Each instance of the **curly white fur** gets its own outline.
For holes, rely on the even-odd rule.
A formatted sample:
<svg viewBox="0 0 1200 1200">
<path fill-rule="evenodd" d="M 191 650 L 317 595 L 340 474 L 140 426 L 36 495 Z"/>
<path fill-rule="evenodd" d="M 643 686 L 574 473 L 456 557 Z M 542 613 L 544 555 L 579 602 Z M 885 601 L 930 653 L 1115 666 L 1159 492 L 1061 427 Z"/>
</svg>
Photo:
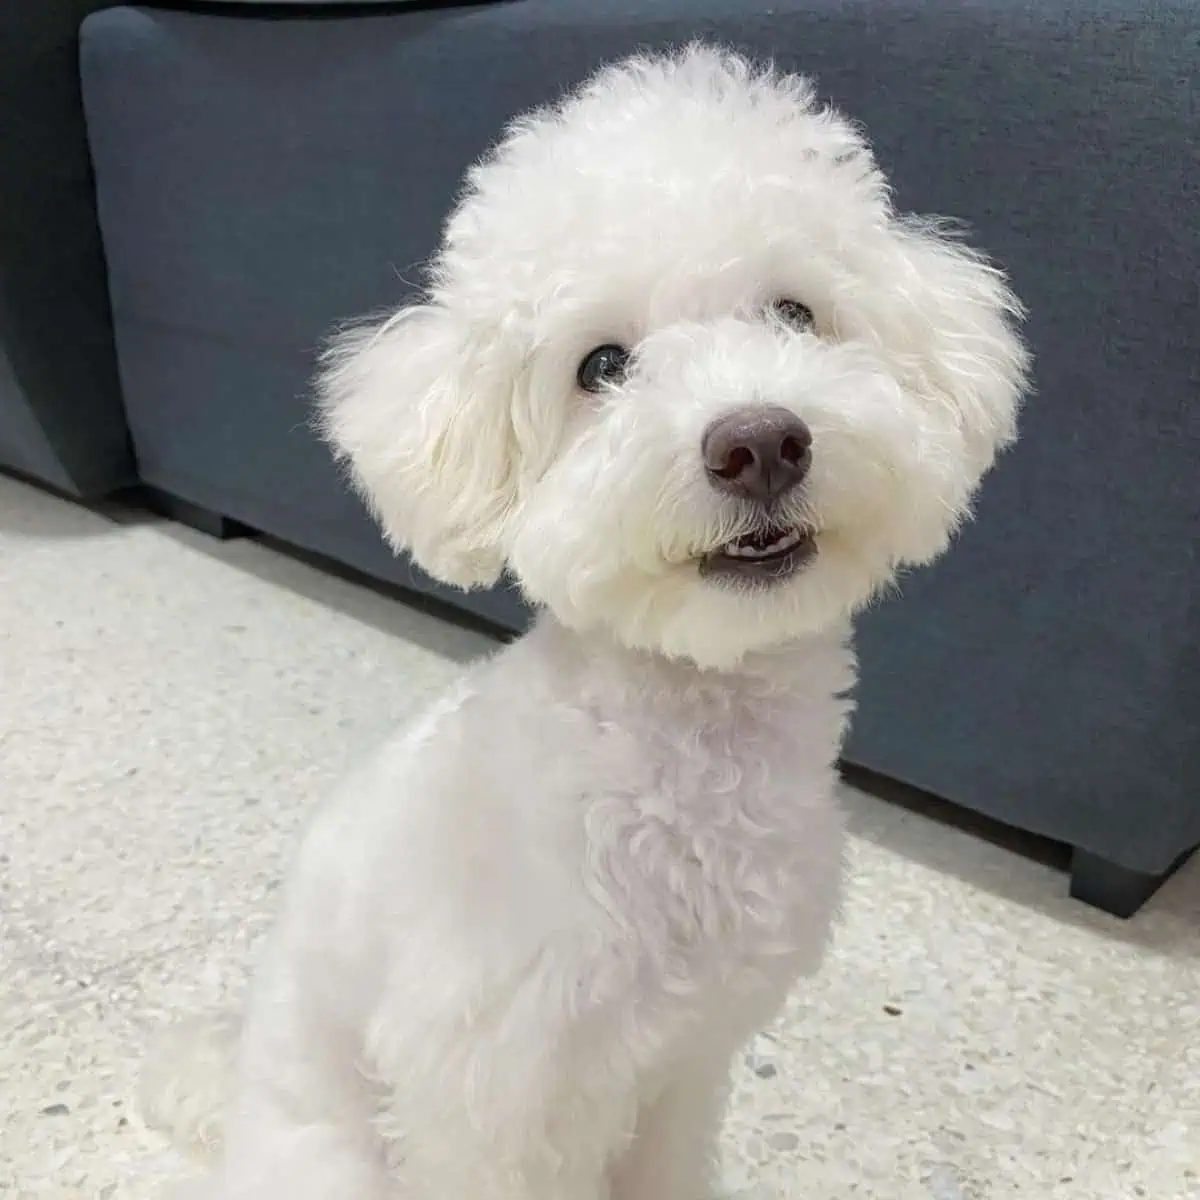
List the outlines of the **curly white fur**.
<svg viewBox="0 0 1200 1200">
<path fill-rule="evenodd" d="M 998 450 L 1012 438 L 1027 363 L 1013 326 L 1019 311 L 1000 274 L 934 223 L 897 216 L 862 134 L 838 113 L 817 106 L 810 84 L 708 47 L 611 66 L 558 105 L 519 120 L 476 169 L 448 226 L 427 301 L 340 339 L 323 376 L 324 428 L 392 540 L 435 576 L 463 587 L 493 584 L 507 564 L 542 614 L 533 633 L 480 668 L 347 785 L 307 835 L 242 1030 L 167 1053 L 147 1076 L 145 1111 L 182 1141 L 211 1130 L 223 1107 L 224 1149 L 194 1194 L 212 1200 L 699 1200 L 707 1194 L 731 1055 L 819 962 L 837 902 L 843 838 L 832 790 L 853 678 L 848 619 L 903 567 L 941 553 Z M 772 517 L 815 531 L 816 556 L 792 578 L 769 587 L 736 587 L 704 576 L 699 560 L 763 522 L 756 507 L 711 485 L 698 447 L 714 418 L 769 403 L 801 417 L 813 434 L 811 473 Z M 577 363 L 598 343 L 621 343 L 633 353 L 626 377 L 595 396 L 575 387 Z M 799 299 L 816 314 L 813 329 L 789 329 L 770 309 L 778 297 Z"/>
</svg>

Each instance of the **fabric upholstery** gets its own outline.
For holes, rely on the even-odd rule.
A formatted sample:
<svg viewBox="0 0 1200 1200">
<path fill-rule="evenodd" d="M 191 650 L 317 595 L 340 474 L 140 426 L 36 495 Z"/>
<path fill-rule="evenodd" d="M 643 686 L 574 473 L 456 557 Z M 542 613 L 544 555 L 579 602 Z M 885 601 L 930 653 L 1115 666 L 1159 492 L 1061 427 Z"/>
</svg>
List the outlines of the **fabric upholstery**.
<svg viewBox="0 0 1200 1200">
<path fill-rule="evenodd" d="M 121 406 L 107 292 L 77 70 L 77 27 L 85 14 L 98 6 L 93 0 L 40 0 L 35 4 L 0 4 L 0 465 L 76 495 L 100 495 L 133 479 L 133 461 Z"/>
</svg>

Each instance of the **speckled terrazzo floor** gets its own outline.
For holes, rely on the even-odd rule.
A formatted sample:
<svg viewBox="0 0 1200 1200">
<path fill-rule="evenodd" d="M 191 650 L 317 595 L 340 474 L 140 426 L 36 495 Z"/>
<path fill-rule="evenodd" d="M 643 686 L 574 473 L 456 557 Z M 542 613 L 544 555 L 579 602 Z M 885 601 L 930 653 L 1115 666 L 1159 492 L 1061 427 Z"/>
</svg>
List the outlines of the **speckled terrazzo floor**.
<svg viewBox="0 0 1200 1200">
<path fill-rule="evenodd" d="M 130 514 L 95 515 L 0 477 L 0 1197 L 151 1198 L 180 1167 L 161 1141 L 141 1128 L 130 1099 L 145 1031 L 171 1012 L 238 992 L 270 913 L 274 886 L 299 825 L 336 773 L 488 648 L 487 641 L 249 542 L 218 544 L 170 525 Z M 852 893 L 834 957 L 823 977 L 802 989 L 783 1022 L 759 1038 L 741 1069 L 727 1136 L 729 1188 L 768 1199 L 989 1200 L 1013 1196 L 1053 1200 L 1194 1200 L 1200 1196 L 1200 863 L 1185 870 L 1134 923 L 1121 924 L 1067 902 L 1059 873 L 973 836 L 847 790 L 854 828 Z"/>
</svg>

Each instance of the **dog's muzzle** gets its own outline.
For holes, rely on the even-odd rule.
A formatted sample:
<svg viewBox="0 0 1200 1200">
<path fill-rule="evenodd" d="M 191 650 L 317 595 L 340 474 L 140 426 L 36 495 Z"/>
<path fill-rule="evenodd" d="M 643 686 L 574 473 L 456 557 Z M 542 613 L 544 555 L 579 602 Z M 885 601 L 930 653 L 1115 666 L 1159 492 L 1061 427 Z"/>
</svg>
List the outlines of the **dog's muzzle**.
<svg viewBox="0 0 1200 1200">
<path fill-rule="evenodd" d="M 715 420 L 702 435 L 702 454 L 709 482 L 720 492 L 760 508 L 764 514 L 761 527 L 703 556 L 699 568 L 705 577 L 745 583 L 773 583 L 791 577 L 817 553 L 814 529 L 786 525 L 771 517 L 782 498 L 805 481 L 811 466 L 813 437 L 806 423 L 782 406 L 739 410 Z"/>
</svg>

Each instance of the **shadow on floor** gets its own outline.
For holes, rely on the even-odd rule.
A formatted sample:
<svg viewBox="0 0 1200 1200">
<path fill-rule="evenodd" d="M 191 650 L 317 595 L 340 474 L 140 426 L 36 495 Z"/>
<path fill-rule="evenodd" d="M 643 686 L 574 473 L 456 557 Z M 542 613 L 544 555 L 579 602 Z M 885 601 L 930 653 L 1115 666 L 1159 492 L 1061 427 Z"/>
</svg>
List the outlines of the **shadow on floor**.
<svg viewBox="0 0 1200 1200">
<path fill-rule="evenodd" d="M 384 583 L 246 530 L 246 535 L 223 541 L 159 515 L 135 491 L 91 506 L 60 495 L 33 482 L 0 473 L 0 530 L 24 539 L 52 541 L 106 537 L 121 529 L 148 527 L 195 552 L 449 660 L 465 664 L 493 652 L 503 642 L 500 634 L 481 623 L 474 624 L 447 604 Z"/>
<path fill-rule="evenodd" d="M 1176 958 L 1200 959 L 1200 855 L 1185 863 L 1137 915 L 1124 921 L 1068 897 L 1070 850 L 1065 846 L 1012 828 L 902 784 L 854 768 L 844 771 L 846 803 L 852 832 L 872 844 L 936 872 L 956 878 L 1001 899 L 1044 914 L 1057 921 L 1091 931 L 1114 941 L 1135 945 Z M 948 836 L 929 836 L 930 821 L 945 830 Z"/>
<path fill-rule="evenodd" d="M 242 538 L 220 541 L 179 525 L 163 523 L 162 534 L 248 574 L 427 651 L 465 665 L 495 652 L 506 640 L 483 621 L 474 621 L 451 605 L 359 574 L 351 569 L 265 537 Z"/>
<path fill-rule="evenodd" d="M 131 509 L 125 504 L 109 501 L 88 505 L 72 497 L 60 494 L 39 483 L 5 471 L 0 473 L 0 531 L 28 540 L 79 540 L 108 536 L 114 526 L 148 522 L 154 519 L 150 514 Z"/>
</svg>

